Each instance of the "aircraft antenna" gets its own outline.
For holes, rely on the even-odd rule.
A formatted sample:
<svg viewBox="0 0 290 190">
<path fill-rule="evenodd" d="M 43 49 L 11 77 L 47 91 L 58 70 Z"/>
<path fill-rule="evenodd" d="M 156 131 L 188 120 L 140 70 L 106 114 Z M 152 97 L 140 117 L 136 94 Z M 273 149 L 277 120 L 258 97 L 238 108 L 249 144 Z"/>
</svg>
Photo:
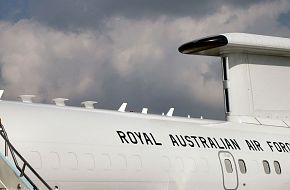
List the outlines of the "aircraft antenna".
<svg viewBox="0 0 290 190">
<path fill-rule="evenodd" d="M 54 101 L 55 105 L 60 106 L 66 106 L 65 102 L 69 100 L 70 99 L 62 98 L 56 98 L 52 100 L 53 103 Z"/>
<path fill-rule="evenodd" d="M 20 98 L 22 102 L 27 103 L 32 103 L 33 101 L 31 100 L 37 96 L 33 95 L 21 95 L 17 98 Z"/>
<path fill-rule="evenodd" d="M 85 102 L 81 102 L 81 106 L 82 104 L 85 108 L 90 109 L 94 109 L 94 104 L 95 104 L 99 103 L 95 101 L 83 101 Z"/>
<path fill-rule="evenodd" d="M 170 118 L 173 114 L 174 110 L 174 108 L 170 108 L 166 115 L 166 116 L 170 116 Z"/>
<path fill-rule="evenodd" d="M 120 112 L 125 112 L 126 106 L 127 108 L 127 103 L 122 103 L 122 104 L 118 110 Z"/>
<path fill-rule="evenodd" d="M 148 112 L 148 108 L 143 108 L 142 111 L 143 114 L 147 114 Z"/>
<path fill-rule="evenodd" d="M 4 90 L 0 90 L 0 99 L 1 99 L 4 92 Z"/>
</svg>

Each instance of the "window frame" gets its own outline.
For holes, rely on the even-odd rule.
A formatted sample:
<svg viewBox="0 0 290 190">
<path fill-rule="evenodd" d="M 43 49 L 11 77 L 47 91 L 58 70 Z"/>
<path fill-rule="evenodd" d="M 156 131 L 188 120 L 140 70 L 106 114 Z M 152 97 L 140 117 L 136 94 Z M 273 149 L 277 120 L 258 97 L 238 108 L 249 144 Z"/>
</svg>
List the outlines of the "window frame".
<svg viewBox="0 0 290 190">
<path fill-rule="evenodd" d="M 233 173 L 234 169 L 233 170 L 233 165 L 230 159 L 224 159 L 225 168 L 227 173 Z"/>
<path fill-rule="evenodd" d="M 281 175 L 282 172 L 280 163 L 278 162 L 280 161 L 274 160 L 273 163 L 276 174 Z"/>
<path fill-rule="evenodd" d="M 266 174 L 270 174 L 271 172 L 271 170 L 269 162 L 267 160 L 263 160 L 262 163 L 264 170 L 264 171 Z"/>
<path fill-rule="evenodd" d="M 238 161 L 239 169 L 242 174 L 246 174 L 247 173 L 247 169 L 245 161 L 242 159 L 238 159 Z M 242 169 L 243 167 L 243 171 Z"/>
</svg>

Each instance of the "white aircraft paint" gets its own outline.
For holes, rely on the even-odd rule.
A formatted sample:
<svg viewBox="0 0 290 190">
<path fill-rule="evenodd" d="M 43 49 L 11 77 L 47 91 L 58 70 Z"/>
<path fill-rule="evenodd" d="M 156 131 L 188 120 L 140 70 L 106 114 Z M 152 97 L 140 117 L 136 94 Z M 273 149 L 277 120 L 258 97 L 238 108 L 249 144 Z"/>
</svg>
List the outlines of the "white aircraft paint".
<svg viewBox="0 0 290 190">
<path fill-rule="evenodd" d="M 94 105 L 98 103 L 99 102 L 93 101 L 85 101 L 80 104 L 82 105 L 86 108 L 90 109 L 94 109 Z"/>
<path fill-rule="evenodd" d="M 148 108 L 142 108 L 142 112 L 140 113 L 147 114 L 148 112 Z"/>
<path fill-rule="evenodd" d="M 37 96 L 33 95 L 20 95 L 19 98 L 20 98 L 22 102 L 27 103 L 32 103 L 33 101 L 31 100 Z"/>
<path fill-rule="evenodd" d="M 166 115 L 167 116 L 171 116 L 169 117 L 173 116 L 174 110 L 174 108 L 170 108 Z"/>
<path fill-rule="evenodd" d="M 60 106 L 66 106 L 65 102 L 69 100 L 70 99 L 62 98 L 56 98 L 52 100 L 53 103 L 54 101 L 55 105 Z"/>
<path fill-rule="evenodd" d="M 122 103 L 122 104 L 118 110 L 120 112 L 125 112 L 127 105 L 127 103 Z"/>
<path fill-rule="evenodd" d="M 251 112 L 240 113 L 241 108 L 236 103 L 237 107 L 226 114 L 230 115 L 234 112 L 237 119 L 232 121 L 216 121 L 212 120 L 161 116 L 156 115 L 95 109 L 76 108 L 76 107 L 35 104 L 26 104 L 19 102 L 0 101 L 0 116 L 11 141 L 15 146 L 51 186 L 58 186 L 60 190 L 67 189 L 71 190 L 78 189 L 89 190 L 93 189 L 148 190 L 190 190 L 194 189 L 213 190 L 241 189 L 246 190 L 271 190 L 275 189 L 284 190 L 290 190 L 290 173 L 290 122 L 286 119 L 287 112 L 278 112 L 285 115 L 275 119 L 264 115 L 257 116 Z M 250 57 L 254 52 L 260 59 L 260 52 L 265 53 L 270 43 L 262 42 L 257 42 L 261 47 L 256 49 L 252 46 L 247 46 L 247 37 L 256 38 L 246 35 L 230 35 L 229 40 L 240 37 L 235 45 L 228 43 L 234 48 L 251 50 Z M 211 54 L 215 52 L 216 56 L 220 56 L 219 49 L 227 52 L 228 61 L 234 60 L 245 55 L 228 52 L 227 45 L 198 51 L 199 54 Z M 278 52 L 282 51 L 288 55 L 289 51 L 281 48 L 278 42 L 279 47 L 272 47 L 271 52 L 277 53 L 275 58 L 268 60 L 281 60 L 276 56 L 284 57 Z M 230 78 L 238 82 L 238 77 L 232 75 L 233 70 L 229 69 L 225 71 L 231 74 Z M 257 39 L 265 39 L 283 41 L 277 38 L 263 37 Z M 237 98 L 234 92 L 230 92 L 228 98 Z M 284 88 L 288 91 L 289 87 L 284 84 L 290 82 L 282 80 Z M 233 88 L 232 83 L 224 89 Z M 289 67 L 288 63 L 285 59 L 285 67 Z M 230 106 L 236 102 L 229 100 Z M 280 104 L 272 104 L 273 109 Z M 250 104 L 243 99 L 243 103 Z M 231 62 L 227 62 L 230 67 Z M 123 111 L 125 106 L 121 106 Z M 3 142 L 0 147 L 4 147 Z"/>
</svg>

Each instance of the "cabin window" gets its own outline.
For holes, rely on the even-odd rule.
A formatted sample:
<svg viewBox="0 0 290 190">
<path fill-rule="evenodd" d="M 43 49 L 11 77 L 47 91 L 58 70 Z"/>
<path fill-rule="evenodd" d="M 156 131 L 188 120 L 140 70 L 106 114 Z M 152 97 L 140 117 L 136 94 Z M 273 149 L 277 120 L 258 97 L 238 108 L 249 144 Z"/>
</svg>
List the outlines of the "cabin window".
<svg viewBox="0 0 290 190">
<path fill-rule="evenodd" d="M 122 170 L 126 170 L 127 168 L 127 159 L 124 155 L 120 154 L 118 154 L 116 162 L 119 164 L 115 165 L 119 168 L 118 169 Z"/>
<path fill-rule="evenodd" d="M 246 167 L 244 160 L 240 159 L 239 158 L 238 162 L 240 170 L 241 173 L 244 174 L 247 172 Z"/>
<path fill-rule="evenodd" d="M 103 153 L 102 156 L 102 161 L 101 159 L 102 167 L 104 170 L 111 170 L 112 165 L 112 161 L 110 155 L 106 153 Z"/>
<path fill-rule="evenodd" d="M 69 168 L 74 170 L 78 169 L 78 160 L 77 155 L 73 152 L 68 152 L 67 163 L 69 167 Z"/>
<path fill-rule="evenodd" d="M 197 165 L 194 159 L 195 158 L 189 158 L 191 165 L 190 163 L 191 167 L 190 165 L 191 171 L 192 172 L 196 172 L 197 168 Z"/>
<path fill-rule="evenodd" d="M 232 173 L 233 171 L 233 169 L 231 161 L 229 159 L 225 159 L 224 161 L 227 173 Z"/>
<path fill-rule="evenodd" d="M 29 156 L 29 160 L 32 164 L 33 163 L 34 170 L 35 169 L 41 169 L 42 167 L 42 161 L 40 153 L 37 151 L 31 151 Z"/>
<path fill-rule="evenodd" d="M 83 165 L 84 164 L 86 169 L 90 171 L 93 171 L 95 168 L 95 162 L 94 155 L 90 153 L 86 153 L 85 155 L 84 153 L 84 158 L 83 163 L 84 161 Z"/>
<path fill-rule="evenodd" d="M 176 169 L 180 171 L 184 171 L 184 163 L 182 158 L 178 157 L 176 157 L 175 161 L 176 165 Z"/>
<path fill-rule="evenodd" d="M 269 162 L 265 160 L 263 160 L 263 164 L 264 170 L 266 174 L 270 174 L 270 169 Z"/>
<path fill-rule="evenodd" d="M 50 166 L 50 168 L 55 169 L 59 169 L 61 164 L 60 163 L 60 158 L 58 153 L 56 152 L 50 152 L 50 153 L 48 157 L 49 162 Z"/>
<path fill-rule="evenodd" d="M 166 171 L 169 171 L 171 168 L 171 164 L 170 159 L 166 156 L 162 156 L 162 158 L 160 164 L 161 168 Z"/>
<path fill-rule="evenodd" d="M 132 164 L 134 169 L 137 171 L 141 171 L 142 167 L 142 160 L 140 156 L 141 155 L 134 154 L 136 155 L 133 155 L 130 162 L 128 162 Z M 168 160 L 169 162 L 169 159 Z"/>
<path fill-rule="evenodd" d="M 275 172 L 278 174 L 281 174 L 281 170 L 280 163 L 278 161 L 274 161 Z"/>
<path fill-rule="evenodd" d="M 202 172 L 208 172 L 209 170 L 209 164 L 207 158 L 203 157 L 197 161 L 198 165 L 198 170 L 200 170 Z"/>
</svg>

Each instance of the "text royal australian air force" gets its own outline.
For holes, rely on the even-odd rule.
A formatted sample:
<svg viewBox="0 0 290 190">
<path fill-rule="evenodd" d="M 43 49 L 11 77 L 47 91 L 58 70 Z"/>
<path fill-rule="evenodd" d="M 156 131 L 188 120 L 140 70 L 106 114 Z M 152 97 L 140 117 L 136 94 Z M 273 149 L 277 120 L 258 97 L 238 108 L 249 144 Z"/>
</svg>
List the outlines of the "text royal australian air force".
<svg viewBox="0 0 290 190">
<path fill-rule="evenodd" d="M 260 143 L 260 141 L 252 139 L 245 139 L 240 141 L 234 138 L 218 137 L 213 137 L 197 135 L 189 135 L 171 134 L 167 134 L 171 146 L 176 147 L 200 148 L 207 149 L 232 150 L 242 150 L 241 144 L 244 143 L 249 151 L 261 151 L 270 150 L 271 152 L 290 153 L 290 145 L 288 142 L 272 141 L 265 141 L 264 143 Z M 164 144 L 157 138 L 155 134 L 148 132 L 126 131 L 116 131 L 120 140 L 121 144 L 143 145 L 148 146 L 163 146 Z"/>
</svg>

